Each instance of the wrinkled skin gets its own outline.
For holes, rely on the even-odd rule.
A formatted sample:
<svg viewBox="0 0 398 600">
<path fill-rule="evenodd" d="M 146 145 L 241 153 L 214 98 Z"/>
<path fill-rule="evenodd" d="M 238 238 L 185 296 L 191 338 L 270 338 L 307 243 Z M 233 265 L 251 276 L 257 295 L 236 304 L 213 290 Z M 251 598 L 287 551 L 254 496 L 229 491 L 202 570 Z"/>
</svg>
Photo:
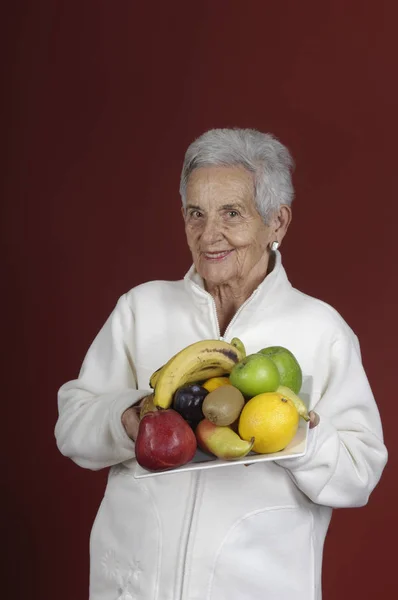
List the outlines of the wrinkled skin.
<svg viewBox="0 0 398 600">
<path fill-rule="evenodd" d="M 187 188 L 187 205 L 184 214 L 186 236 L 196 269 L 205 282 L 206 288 L 215 300 L 221 329 L 224 330 L 236 311 L 251 294 L 267 274 L 271 252 L 270 247 L 273 241 L 281 243 L 291 220 L 291 212 L 289 207 L 284 205 L 265 223 L 257 210 L 254 200 L 254 183 L 252 173 L 240 166 L 232 167 L 205 167 L 194 170 L 189 178 Z"/>
<path fill-rule="evenodd" d="M 218 287 L 225 286 L 235 291 L 242 287 L 248 292 L 255 282 L 263 278 L 266 272 L 269 258 L 269 246 L 276 237 L 274 223 L 270 226 L 264 223 L 254 204 L 253 195 L 254 191 L 252 174 L 241 167 L 212 167 L 198 169 L 193 172 L 188 180 L 187 193 L 187 205 L 185 215 L 185 224 L 187 239 L 196 269 L 205 281 L 209 290 L 216 291 Z M 220 251 L 231 251 L 227 257 L 215 260 L 206 253 L 214 253 Z"/>
</svg>

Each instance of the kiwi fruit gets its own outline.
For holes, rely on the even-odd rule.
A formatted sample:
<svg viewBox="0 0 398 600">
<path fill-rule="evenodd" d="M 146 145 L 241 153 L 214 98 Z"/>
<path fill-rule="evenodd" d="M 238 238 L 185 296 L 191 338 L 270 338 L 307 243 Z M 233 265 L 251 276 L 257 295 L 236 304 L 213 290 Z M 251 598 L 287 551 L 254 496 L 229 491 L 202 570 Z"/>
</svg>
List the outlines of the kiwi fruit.
<svg viewBox="0 0 398 600">
<path fill-rule="evenodd" d="M 208 394 L 203 401 L 202 410 L 205 417 L 214 424 L 218 426 L 228 426 L 235 422 L 238 418 L 245 403 L 244 397 L 238 389 L 230 385 L 225 385 L 218 388 Z"/>
</svg>

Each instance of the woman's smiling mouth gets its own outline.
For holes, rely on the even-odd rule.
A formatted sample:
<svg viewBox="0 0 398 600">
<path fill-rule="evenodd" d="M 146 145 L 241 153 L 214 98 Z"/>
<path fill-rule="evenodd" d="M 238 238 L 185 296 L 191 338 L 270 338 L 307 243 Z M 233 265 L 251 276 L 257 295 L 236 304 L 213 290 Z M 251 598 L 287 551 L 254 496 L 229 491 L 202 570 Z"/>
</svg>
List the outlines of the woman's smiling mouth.
<svg viewBox="0 0 398 600">
<path fill-rule="evenodd" d="M 203 252 L 202 254 L 206 260 L 214 262 L 217 262 L 222 260 L 228 256 L 234 251 L 232 250 L 225 250 L 227 251 L 209 252 Z"/>
</svg>

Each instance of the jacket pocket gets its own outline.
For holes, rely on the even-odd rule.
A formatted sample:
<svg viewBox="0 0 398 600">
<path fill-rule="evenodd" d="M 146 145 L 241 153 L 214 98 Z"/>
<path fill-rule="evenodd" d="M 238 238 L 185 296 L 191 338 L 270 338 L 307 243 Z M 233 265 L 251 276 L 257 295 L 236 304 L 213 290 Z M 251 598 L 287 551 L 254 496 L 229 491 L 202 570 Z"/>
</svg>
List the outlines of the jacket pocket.
<svg viewBox="0 0 398 600">
<path fill-rule="evenodd" d="M 247 515 L 232 526 L 217 553 L 208 600 L 285 600 L 315 600 L 312 518 L 310 511 L 300 508 L 287 506 L 262 510 Z"/>
</svg>

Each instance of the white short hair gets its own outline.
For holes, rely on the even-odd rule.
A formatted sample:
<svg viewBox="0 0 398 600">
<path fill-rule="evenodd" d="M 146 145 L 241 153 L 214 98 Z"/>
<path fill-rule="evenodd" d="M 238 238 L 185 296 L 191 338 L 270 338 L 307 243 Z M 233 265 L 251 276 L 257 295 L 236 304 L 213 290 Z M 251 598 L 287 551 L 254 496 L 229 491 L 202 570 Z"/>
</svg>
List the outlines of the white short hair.
<svg viewBox="0 0 398 600">
<path fill-rule="evenodd" d="M 189 177 L 192 172 L 200 167 L 221 166 L 242 166 L 252 173 L 254 178 L 254 199 L 258 210 L 265 222 L 282 204 L 291 205 L 294 196 L 294 192 L 291 177 L 294 166 L 294 161 L 288 149 L 271 134 L 263 133 L 253 129 L 234 129 L 213 129 L 206 132 L 196 139 L 188 148 L 185 155 L 180 182 L 180 191 L 183 207 L 186 208 L 186 190 Z"/>
</svg>

